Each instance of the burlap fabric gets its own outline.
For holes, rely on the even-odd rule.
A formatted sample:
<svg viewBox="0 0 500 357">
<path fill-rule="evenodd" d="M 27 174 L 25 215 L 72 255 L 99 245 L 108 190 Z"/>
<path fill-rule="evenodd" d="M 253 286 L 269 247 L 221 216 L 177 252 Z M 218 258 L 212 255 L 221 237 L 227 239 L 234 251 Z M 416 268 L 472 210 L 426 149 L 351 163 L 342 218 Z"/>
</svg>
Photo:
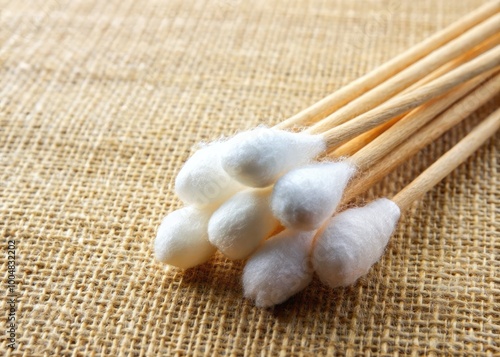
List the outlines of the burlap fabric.
<svg viewBox="0 0 500 357">
<path fill-rule="evenodd" d="M 240 280 L 242 265 L 217 256 L 212 261 L 189 271 L 168 271 L 153 259 L 152 242 L 162 217 L 182 205 L 172 192 L 174 177 L 197 142 L 215 139 L 263 123 L 277 123 L 389 59 L 480 5 L 482 1 L 463 0 L 387 1 L 261 1 L 227 0 L 201 1 L 15 1 L 1 1 L 0 53 L 1 241 L 4 253 L 10 240 L 16 241 L 17 347 L 9 350 L 5 323 L 0 348 L 10 356 L 226 355 L 235 356 L 278 355 L 282 356 L 361 355 L 500 355 L 500 240 L 498 175 L 500 143 L 497 135 L 405 214 L 381 262 L 352 288 L 330 290 L 316 280 L 306 290 L 275 309 L 260 309 L 242 298 Z M 366 199 L 394 194 L 468 132 L 481 119 L 498 106 L 498 97 L 369 191 Z M 1 255 L 3 292 L 7 290 L 7 253 Z M 2 298 L 2 321 L 6 321 L 9 300 Z"/>
</svg>

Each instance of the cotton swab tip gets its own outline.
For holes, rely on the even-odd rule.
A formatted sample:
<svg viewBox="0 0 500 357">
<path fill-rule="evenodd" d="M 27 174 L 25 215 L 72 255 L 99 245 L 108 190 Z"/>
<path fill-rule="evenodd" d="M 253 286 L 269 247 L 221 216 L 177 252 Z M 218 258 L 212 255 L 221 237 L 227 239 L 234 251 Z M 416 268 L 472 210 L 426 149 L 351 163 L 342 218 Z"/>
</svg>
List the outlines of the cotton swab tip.
<svg viewBox="0 0 500 357">
<path fill-rule="evenodd" d="M 159 228 L 154 244 L 154 251 L 156 259 L 161 262 L 184 269 L 190 268 L 203 263 L 210 259 L 217 249 L 209 243 L 208 239 L 207 228 L 208 222 L 211 212 L 207 210 L 201 210 L 191 206 L 188 206 L 171 213 L 164 218 Z"/>
<path fill-rule="evenodd" d="M 312 255 L 312 263 L 315 270 L 321 280 L 331 287 L 347 286 L 352 284 L 359 278 L 367 273 L 373 264 L 379 260 L 400 217 L 400 209 L 394 202 L 388 199 L 383 198 L 374 201 L 363 207 L 349 209 L 333 217 L 328 223 L 315 242 Z"/>
<path fill-rule="evenodd" d="M 240 133 L 227 141 L 227 148 L 222 157 L 222 166 L 231 177 L 245 185 L 252 187 L 265 187 L 271 185 L 283 174 L 293 168 L 307 163 L 326 149 L 325 141 L 321 135 L 313 135 L 302 133 L 295 133 L 263 127 L 259 127 L 252 130 Z"/>
<path fill-rule="evenodd" d="M 292 170 L 279 179 L 274 186 L 271 203 L 273 213 L 285 227 L 294 229 L 309 230 L 317 229 L 327 219 L 331 217 L 341 199 L 344 190 L 349 180 L 356 171 L 355 167 L 347 161 L 341 162 L 328 162 L 312 164 Z"/>
<path fill-rule="evenodd" d="M 271 188 L 263 189 L 248 189 L 237 193 L 217 209 L 210 219 L 208 227 L 209 240 L 215 246 L 229 259 L 245 259 L 259 246 L 261 242 L 271 234 L 278 226 L 278 221 L 273 217 L 269 207 Z"/>
<path fill-rule="evenodd" d="M 248 260 L 243 272 L 243 286 L 245 298 L 254 300 L 257 307 L 269 307 L 283 302 L 293 295 L 302 290 L 311 282 L 313 273 L 309 260 L 309 249 L 315 232 L 305 232 L 285 230 L 265 242 Z"/>
<path fill-rule="evenodd" d="M 216 142 L 199 149 L 183 166 L 176 178 L 175 185 L 175 192 L 184 203 L 200 206 L 216 205 L 221 203 L 243 187 L 240 184 L 232 179 L 224 170 L 221 165 L 220 158 L 225 146 L 225 142 Z"/>
</svg>

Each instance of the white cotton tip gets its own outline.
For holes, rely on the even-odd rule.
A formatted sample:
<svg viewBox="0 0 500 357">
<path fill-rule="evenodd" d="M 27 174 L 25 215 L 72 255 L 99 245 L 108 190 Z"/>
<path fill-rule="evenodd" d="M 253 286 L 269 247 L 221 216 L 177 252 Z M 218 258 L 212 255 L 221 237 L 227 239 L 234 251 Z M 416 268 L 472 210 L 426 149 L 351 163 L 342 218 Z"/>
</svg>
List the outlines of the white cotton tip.
<svg viewBox="0 0 500 357">
<path fill-rule="evenodd" d="M 154 251 L 157 260 L 170 265 L 185 269 L 201 264 L 209 260 L 216 250 L 214 246 L 209 243 L 207 231 L 208 222 L 211 214 L 210 210 L 202 210 L 189 206 L 170 213 L 164 218 L 159 228 L 154 244 Z"/>
<path fill-rule="evenodd" d="M 302 133 L 295 133 L 263 127 L 259 127 L 250 131 L 240 133 L 227 141 L 227 149 L 222 156 L 222 165 L 226 172 L 236 180 L 248 186 L 255 187 L 265 187 L 271 185 L 283 174 L 293 168 L 306 164 L 326 149 L 326 143 L 321 135 L 313 135 Z"/>
<path fill-rule="evenodd" d="M 237 193 L 217 209 L 210 219 L 208 227 L 209 240 L 215 246 L 227 257 L 231 259 L 245 259 L 276 229 L 279 223 L 273 216 L 269 207 L 271 188 L 263 189 L 248 189 Z"/>
<path fill-rule="evenodd" d="M 189 158 L 180 171 L 176 178 L 175 185 L 175 192 L 184 203 L 200 206 L 213 205 L 219 204 L 231 196 L 243 187 L 229 176 L 221 166 L 221 154 L 225 149 L 225 142 L 216 142 L 202 148 L 195 152 L 193 156 Z"/>
<path fill-rule="evenodd" d="M 260 307 L 268 307 L 283 302 L 293 295 L 302 290 L 311 282 L 313 273 L 309 259 L 309 252 L 315 232 L 306 232 L 285 230 L 265 242 L 248 260 L 243 271 L 243 287 L 245 297 L 254 300 L 256 305 Z"/>
<path fill-rule="evenodd" d="M 346 161 L 341 162 L 329 162 L 313 164 L 295 169 L 282 176 L 276 183 L 273 190 L 271 205 L 273 213 L 285 227 L 294 229 L 307 230 L 313 230 L 319 228 L 325 220 L 332 216 L 342 197 L 346 185 L 356 170 L 354 166 Z"/>
<path fill-rule="evenodd" d="M 333 217 L 321 234 L 317 238 L 312 255 L 313 266 L 320 279 L 330 287 L 347 286 L 353 284 L 357 279 L 366 274 L 372 266 L 380 259 L 400 217 L 400 209 L 394 202 L 388 199 L 383 198 L 374 201 L 366 206 L 347 210 Z"/>
</svg>

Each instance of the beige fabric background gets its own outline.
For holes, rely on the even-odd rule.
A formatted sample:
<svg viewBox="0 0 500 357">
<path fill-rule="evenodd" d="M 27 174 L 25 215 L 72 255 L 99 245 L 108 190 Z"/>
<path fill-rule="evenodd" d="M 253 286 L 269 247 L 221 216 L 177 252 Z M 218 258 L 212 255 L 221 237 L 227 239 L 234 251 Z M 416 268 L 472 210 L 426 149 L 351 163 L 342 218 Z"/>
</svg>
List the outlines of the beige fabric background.
<svg viewBox="0 0 500 357">
<path fill-rule="evenodd" d="M 8 351 L 3 331 L 0 348 L 10 356 L 227 355 L 231 356 L 412 355 L 500 355 L 500 306 L 499 139 L 498 135 L 406 213 L 381 262 L 352 288 L 330 290 L 316 281 L 303 292 L 275 309 L 262 310 L 243 299 L 240 283 L 242 264 L 228 261 L 221 256 L 188 272 L 169 271 L 153 260 L 152 243 L 161 218 L 181 205 L 172 192 L 174 176 L 198 141 L 215 139 L 263 123 L 276 123 L 351 81 L 479 6 L 483 1 L 461 0 L 388 1 L 351 0 L 272 1 L 268 0 L 160 1 L 4 1 L 0 5 L 0 185 L 0 226 L 2 250 L 7 251 L 7 240 L 16 239 L 18 279 L 18 349 Z M 394 194 L 500 104 L 498 98 L 404 165 L 369 192 L 367 198 Z M 7 315 L 7 299 L 1 299 L 2 322 Z M 6 272 L 7 254 L 1 254 L 1 267 Z"/>
</svg>

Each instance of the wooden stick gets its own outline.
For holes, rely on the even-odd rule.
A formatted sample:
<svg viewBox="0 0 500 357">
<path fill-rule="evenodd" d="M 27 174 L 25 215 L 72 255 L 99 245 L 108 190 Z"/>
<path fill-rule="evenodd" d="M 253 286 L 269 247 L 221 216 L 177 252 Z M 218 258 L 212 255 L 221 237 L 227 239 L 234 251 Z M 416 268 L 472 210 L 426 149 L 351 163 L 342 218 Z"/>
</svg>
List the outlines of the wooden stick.
<svg viewBox="0 0 500 357">
<path fill-rule="evenodd" d="M 500 90 L 500 73 L 479 87 L 470 94 L 458 101 L 406 141 L 361 175 L 356 178 L 348 187 L 344 194 L 343 203 L 345 204 L 366 191 L 396 168 L 418 152 L 423 148 L 433 142 L 451 128 L 459 123 L 497 94 Z"/>
<path fill-rule="evenodd" d="M 438 69 L 403 91 L 402 93 L 405 93 L 414 89 L 435 79 L 481 54 L 494 47 L 500 43 L 500 34 L 492 37 L 472 50 L 463 54 L 463 55 L 448 63 Z M 332 152 L 329 156 L 334 157 L 350 156 L 357 152 L 376 138 L 405 116 L 406 115 L 401 115 L 392 119 L 386 123 L 372 129 L 347 142 Z"/>
<path fill-rule="evenodd" d="M 468 31 L 461 36 L 453 40 L 389 79 L 377 87 L 360 96 L 324 119 L 309 128 L 307 132 L 315 134 L 323 132 L 343 123 L 364 113 L 389 99 L 423 77 L 428 73 L 436 69 L 455 58 L 464 52 L 476 46 L 482 42 L 487 38 L 500 32 L 500 14 L 497 14 Z"/>
<path fill-rule="evenodd" d="M 408 93 L 394 98 L 346 123 L 342 124 L 323 133 L 323 135 L 329 149 L 333 149 L 350 139 L 388 121 L 394 117 L 410 110 L 433 98 L 438 96 L 482 73 L 489 71 L 500 65 L 500 46 L 496 46 L 495 48 L 481 55 L 469 62 L 455 69 L 425 85 Z"/>
<path fill-rule="evenodd" d="M 450 92 L 435 99 L 413 110 L 389 129 L 364 147 L 356 153 L 350 158 L 361 171 L 371 166 L 394 149 L 400 144 L 451 105 L 458 100 L 466 95 L 484 81 L 492 75 L 489 71 L 459 86 Z"/>
<path fill-rule="evenodd" d="M 418 44 L 412 47 L 396 57 L 321 100 L 315 104 L 275 126 L 275 128 L 282 129 L 291 127 L 298 124 L 301 125 L 316 121 L 325 117 L 360 95 L 375 87 L 384 81 L 420 59 L 493 15 L 500 10 L 500 1 L 495 0 L 487 3 Z"/>
<path fill-rule="evenodd" d="M 371 142 L 380 135 L 390 128 L 396 123 L 406 115 L 399 115 L 385 123 L 370 130 L 350 140 L 343 144 L 332 152 L 327 155 L 332 158 L 337 158 L 342 157 L 351 156 L 360 150 Z"/>
<path fill-rule="evenodd" d="M 395 196 L 391 199 L 403 210 L 407 209 L 415 200 L 419 199 L 476 151 L 485 141 L 495 134 L 500 127 L 500 109 L 498 109 L 489 116 L 475 128 L 464 138 L 435 162 L 413 181 Z"/>
</svg>

